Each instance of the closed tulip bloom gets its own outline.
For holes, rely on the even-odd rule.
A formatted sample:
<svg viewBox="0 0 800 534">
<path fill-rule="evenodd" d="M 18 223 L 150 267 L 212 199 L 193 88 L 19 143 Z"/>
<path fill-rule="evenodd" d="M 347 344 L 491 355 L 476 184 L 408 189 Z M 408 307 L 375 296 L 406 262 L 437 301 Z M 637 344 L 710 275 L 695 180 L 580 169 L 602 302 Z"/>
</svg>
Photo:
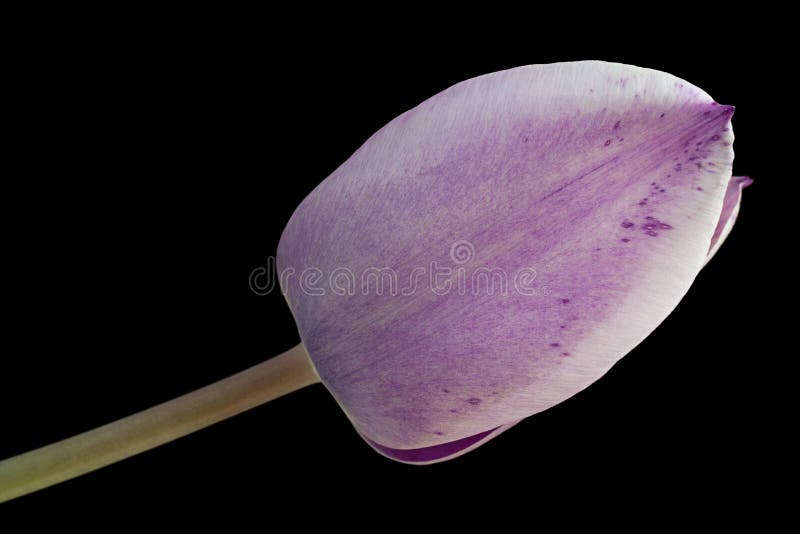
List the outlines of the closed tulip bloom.
<svg viewBox="0 0 800 534">
<path fill-rule="evenodd" d="M 346 267 L 358 287 L 352 294 L 303 290 L 303 280 L 285 276 L 284 289 L 304 344 L 321 378 L 364 438 L 383 454 L 405 462 L 430 462 L 448 459 L 478 445 L 525 418 L 561 402 L 595 381 L 658 326 L 679 302 L 706 261 L 731 229 L 745 178 L 730 178 L 733 158 L 732 106 L 719 105 L 703 91 L 669 74 L 631 66 L 592 61 L 522 67 L 475 78 L 453 86 L 388 123 L 302 202 L 285 229 L 278 251 L 278 271 L 301 274 L 315 268 L 324 276 Z M 397 275 L 397 291 L 362 291 L 369 270 Z M 413 270 L 425 270 L 412 288 Z M 430 284 L 434 268 L 442 274 Z"/>
</svg>

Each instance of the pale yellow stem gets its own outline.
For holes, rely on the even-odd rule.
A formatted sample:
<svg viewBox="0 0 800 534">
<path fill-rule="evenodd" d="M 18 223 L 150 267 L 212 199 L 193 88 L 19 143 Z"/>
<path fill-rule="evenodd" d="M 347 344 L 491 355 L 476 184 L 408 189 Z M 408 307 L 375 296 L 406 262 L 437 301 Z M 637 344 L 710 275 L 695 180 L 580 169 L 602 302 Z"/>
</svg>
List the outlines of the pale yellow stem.
<svg viewBox="0 0 800 534">
<path fill-rule="evenodd" d="M 206 427 L 303 387 L 319 382 L 319 378 L 310 362 L 302 344 L 284 353 L 228 378 L 141 412 L 81 434 L 0 462 L 0 503 L 75 477 L 153 448 Z"/>
</svg>

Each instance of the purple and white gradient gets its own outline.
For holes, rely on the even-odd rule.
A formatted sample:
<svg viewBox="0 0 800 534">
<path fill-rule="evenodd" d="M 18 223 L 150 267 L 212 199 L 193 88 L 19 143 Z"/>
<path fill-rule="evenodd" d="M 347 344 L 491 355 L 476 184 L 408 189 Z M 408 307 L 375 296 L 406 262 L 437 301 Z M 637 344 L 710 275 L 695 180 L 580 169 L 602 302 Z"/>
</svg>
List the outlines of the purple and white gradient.
<svg viewBox="0 0 800 534">
<path fill-rule="evenodd" d="M 386 266 L 403 273 L 433 261 L 452 266 L 451 245 L 461 239 L 475 245 L 472 268 L 536 269 L 536 283 L 548 289 L 536 295 L 415 292 L 410 295 L 309 296 L 292 284 L 283 288 L 308 352 L 322 380 L 363 437 L 382 454 L 409 463 L 431 463 L 465 453 L 524 418 L 562 402 L 599 378 L 661 323 L 685 295 L 697 274 L 731 229 L 747 179 L 730 179 L 733 156 L 732 107 L 718 104 L 702 90 L 669 74 L 632 66 L 592 61 L 520 67 L 475 78 L 455 85 L 400 116 L 378 131 L 299 205 L 285 230 L 278 248 L 278 269 L 316 267 L 327 273 L 344 266 L 355 271 Z"/>
</svg>

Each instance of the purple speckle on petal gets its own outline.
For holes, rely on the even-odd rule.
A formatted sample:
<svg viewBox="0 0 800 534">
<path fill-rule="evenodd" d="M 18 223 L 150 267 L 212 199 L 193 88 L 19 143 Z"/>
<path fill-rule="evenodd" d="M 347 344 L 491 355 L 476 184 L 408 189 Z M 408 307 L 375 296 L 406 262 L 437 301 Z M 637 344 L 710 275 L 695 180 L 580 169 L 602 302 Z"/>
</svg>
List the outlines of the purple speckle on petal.
<svg viewBox="0 0 800 534">
<path fill-rule="evenodd" d="M 561 298 L 560 300 L 562 304 L 566 304 L 570 302 L 570 299 L 568 298 Z"/>
<path fill-rule="evenodd" d="M 478 398 L 474 397 L 472 398 L 467 399 L 467 402 L 471 405 L 476 406 L 480 404 L 481 404 L 482 400 Z"/>
<path fill-rule="evenodd" d="M 561 355 L 562 357 L 566 357 L 570 355 L 570 353 L 568 352 L 562 352 Z"/>
<path fill-rule="evenodd" d="M 550 343 L 550 346 L 554 348 L 557 348 L 561 346 L 561 344 L 557 342 L 553 342 L 555 343 Z"/>
<path fill-rule="evenodd" d="M 623 238 L 622 237 L 621 242 L 626 243 L 630 242 L 631 240 L 628 238 Z"/>
<path fill-rule="evenodd" d="M 621 121 L 617 120 L 619 121 L 616 121 L 613 127 L 614 130 L 618 129 L 620 127 Z"/>
<path fill-rule="evenodd" d="M 666 113 L 661 113 L 659 117 L 660 118 L 664 118 L 665 114 Z"/>
<path fill-rule="evenodd" d="M 655 230 L 670 230 L 674 227 L 666 223 L 660 221 L 650 216 L 645 218 L 649 221 L 641 226 L 645 234 L 651 236 L 657 236 L 658 234 Z"/>
<path fill-rule="evenodd" d="M 682 164 L 678 163 L 679 164 L 676 164 L 674 168 L 675 172 L 680 172 L 682 168 Z"/>
<path fill-rule="evenodd" d="M 612 142 L 612 140 L 611 139 L 607 139 L 604 144 L 605 147 L 608 147 Z"/>
<path fill-rule="evenodd" d="M 443 436 L 444 434 L 443 432 L 439 431 L 435 431 L 434 434 L 439 436 Z"/>
<path fill-rule="evenodd" d="M 628 220 L 626 220 L 621 223 L 621 227 L 628 229 L 634 227 L 635 225 L 634 223 Z"/>
<path fill-rule="evenodd" d="M 696 190 L 699 191 L 703 191 L 703 188 L 701 187 L 697 187 Z"/>
</svg>

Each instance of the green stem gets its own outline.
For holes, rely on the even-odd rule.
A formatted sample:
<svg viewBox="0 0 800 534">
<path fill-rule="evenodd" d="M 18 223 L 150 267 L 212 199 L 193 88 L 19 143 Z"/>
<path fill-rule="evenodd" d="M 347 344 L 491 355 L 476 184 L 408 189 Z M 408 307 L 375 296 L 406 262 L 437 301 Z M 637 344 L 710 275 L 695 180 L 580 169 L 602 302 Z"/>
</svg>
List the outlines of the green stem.
<svg viewBox="0 0 800 534">
<path fill-rule="evenodd" d="M 81 434 L 0 462 L 0 503 L 75 477 L 153 448 L 211 425 L 298 389 L 320 381 L 303 347 L 299 344 L 291 350 L 228 378 L 141 412 Z"/>
</svg>

